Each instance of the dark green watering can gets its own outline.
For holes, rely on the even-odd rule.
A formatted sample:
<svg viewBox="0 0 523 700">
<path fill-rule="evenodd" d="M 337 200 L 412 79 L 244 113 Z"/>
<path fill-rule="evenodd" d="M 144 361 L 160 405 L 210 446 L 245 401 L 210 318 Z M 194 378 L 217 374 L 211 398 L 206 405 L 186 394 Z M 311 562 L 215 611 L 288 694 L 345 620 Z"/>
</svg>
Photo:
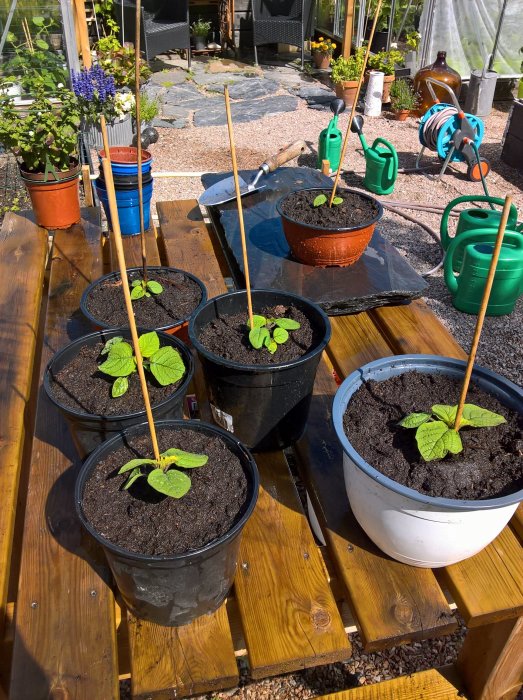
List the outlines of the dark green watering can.
<svg viewBox="0 0 523 700">
<path fill-rule="evenodd" d="M 491 262 L 497 230 L 491 229 L 477 229 L 462 234 L 451 242 L 446 254 L 444 266 L 444 278 L 448 288 L 452 295 L 452 302 L 456 309 L 467 313 L 478 314 Z M 486 314 L 492 316 L 511 314 L 519 297 L 523 292 L 523 234 L 515 231 L 506 231 L 504 237 L 488 304 Z M 462 253 L 462 262 L 459 276 L 455 276 L 453 271 L 455 254 Z"/>
<path fill-rule="evenodd" d="M 473 195 L 469 196 L 462 196 L 451 201 L 446 208 L 443 214 L 440 227 L 441 247 L 446 251 L 454 239 L 471 230 L 492 231 L 497 232 L 501 217 L 501 210 L 475 207 L 461 212 L 459 218 L 455 236 L 449 236 L 448 223 L 451 211 L 458 205 L 465 202 L 486 202 L 503 207 L 505 199 L 481 195 Z M 522 231 L 523 225 L 517 226 L 517 208 L 512 203 L 506 228 L 516 231 Z M 460 272 L 463 255 L 463 246 L 461 245 L 455 252 L 453 258 L 454 272 Z"/>
<path fill-rule="evenodd" d="M 366 169 L 364 181 L 364 187 L 375 194 L 381 195 L 392 194 L 398 173 L 398 156 L 394 147 L 390 142 L 380 136 L 374 140 L 373 145 L 369 147 L 364 136 L 362 131 L 364 122 L 361 115 L 355 115 L 350 130 L 358 134 L 363 149 L 366 162 Z"/>
</svg>

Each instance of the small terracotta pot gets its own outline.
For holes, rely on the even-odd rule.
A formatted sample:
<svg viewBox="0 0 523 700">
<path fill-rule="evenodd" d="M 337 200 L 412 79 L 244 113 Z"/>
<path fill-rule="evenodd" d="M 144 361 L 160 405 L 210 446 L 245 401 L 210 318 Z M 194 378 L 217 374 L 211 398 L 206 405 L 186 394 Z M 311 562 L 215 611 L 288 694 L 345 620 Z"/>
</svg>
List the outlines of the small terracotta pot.
<svg viewBox="0 0 523 700">
<path fill-rule="evenodd" d="M 308 265 L 320 267 L 335 266 L 348 266 L 354 264 L 363 254 L 371 239 L 377 222 L 383 216 L 383 209 L 380 203 L 372 196 L 354 190 L 346 189 L 342 191 L 358 194 L 363 199 L 370 200 L 378 207 L 378 214 L 372 219 L 355 227 L 331 229 L 315 227 L 290 218 L 282 212 L 282 204 L 288 195 L 279 200 L 277 210 L 281 217 L 284 234 L 294 257 L 300 262 Z M 325 188 L 309 188 L 321 193 Z"/>
<path fill-rule="evenodd" d="M 353 104 L 356 96 L 358 81 L 343 81 L 340 83 L 336 83 L 335 88 L 336 96 L 339 98 L 344 100 L 346 106 L 351 107 Z"/>
<path fill-rule="evenodd" d="M 80 169 L 79 163 L 75 161 L 71 168 L 66 171 L 56 171 L 56 178 L 52 173 L 46 177 L 45 173 L 24 171 L 23 166 L 20 167 L 21 178 L 24 182 L 29 193 L 37 224 L 47 229 L 64 229 L 80 221 L 81 217 L 79 198 L 79 183 L 78 176 Z"/>
<path fill-rule="evenodd" d="M 329 68 L 330 63 L 331 55 L 327 53 L 323 53 L 319 51 L 313 52 L 313 58 L 316 69 L 322 69 L 324 70 Z"/>
<path fill-rule="evenodd" d="M 403 110 L 393 110 L 393 113 L 396 120 L 401 121 L 405 121 L 410 115 L 410 110 L 406 109 L 401 109 Z"/>
<path fill-rule="evenodd" d="M 382 103 L 390 103 L 390 88 L 392 83 L 395 79 L 395 75 L 385 75 L 384 78 L 383 92 L 382 99 Z"/>
</svg>

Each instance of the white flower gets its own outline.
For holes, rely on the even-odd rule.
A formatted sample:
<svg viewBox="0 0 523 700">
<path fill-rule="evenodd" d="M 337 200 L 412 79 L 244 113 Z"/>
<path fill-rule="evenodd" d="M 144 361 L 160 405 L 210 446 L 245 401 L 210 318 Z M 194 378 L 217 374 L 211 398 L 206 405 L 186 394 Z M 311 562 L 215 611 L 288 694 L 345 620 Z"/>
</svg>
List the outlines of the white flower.
<svg viewBox="0 0 523 700">
<path fill-rule="evenodd" d="M 33 132 L 32 130 L 28 132 L 28 134 L 30 137 L 34 136 L 34 130 Z"/>
<path fill-rule="evenodd" d="M 62 88 L 64 87 L 64 84 L 60 82 L 60 83 L 57 84 L 57 88 L 61 89 Z"/>
<path fill-rule="evenodd" d="M 390 44 L 390 48 L 393 49 L 397 49 L 398 47 L 398 46 L 397 42 L 394 42 Z"/>
</svg>

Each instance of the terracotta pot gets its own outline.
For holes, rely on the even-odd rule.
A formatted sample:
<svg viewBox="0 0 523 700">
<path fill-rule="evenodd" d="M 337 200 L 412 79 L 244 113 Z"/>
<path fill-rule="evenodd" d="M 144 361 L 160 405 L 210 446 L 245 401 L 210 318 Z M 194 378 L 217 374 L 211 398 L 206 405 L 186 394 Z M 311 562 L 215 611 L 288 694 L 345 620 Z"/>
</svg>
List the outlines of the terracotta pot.
<svg viewBox="0 0 523 700">
<path fill-rule="evenodd" d="M 330 63 L 331 55 L 327 53 L 323 53 L 319 51 L 313 52 L 313 57 L 314 63 L 316 68 L 324 70 L 329 68 Z"/>
<path fill-rule="evenodd" d="M 395 75 L 385 75 L 384 78 L 383 92 L 382 99 L 382 103 L 390 103 L 390 87 L 392 83 L 395 79 Z"/>
<path fill-rule="evenodd" d="M 396 120 L 401 121 L 405 121 L 410 115 L 410 110 L 406 109 L 401 109 L 403 110 L 393 110 L 393 113 Z"/>
<path fill-rule="evenodd" d="M 377 222 L 383 216 L 383 209 L 380 203 L 372 196 L 353 190 L 345 189 L 344 192 L 351 192 L 358 195 L 363 199 L 371 200 L 378 207 L 378 213 L 374 218 L 357 226 L 333 229 L 314 227 L 290 218 L 282 212 L 282 205 L 287 195 L 280 200 L 277 205 L 277 210 L 281 217 L 284 234 L 294 257 L 302 263 L 317 267 L 338 266 L 344 267 L 354 264 L 364 252 L 370 241 Z M 310 188 L 319 192 L 323 192 L 324 188 Z"/>
<path fill-rule="evenodd" d="M 335 88 L 336 96 L 339 98 L 344 100 L 346 106 L 351 107 L 353 103 L 356 96 L 358 81 L 343 81 L 340 83 L 336 83 Z"/>
<path fill-rule="evenodd" d="M 114 146 L 109 148 L 110 153 L 111 163 L 118 163 L 122 164 L 129 163 L 137 163 L 137 148 L 129 146 Z M 152 154 L 146 150 L 142 150 L 142 163 L 151 160 Z M 105 150 L 100 150 L 100 158 L 105 158 Z"/>
<path fill-rule="evenodd" d="M 27 171 L 20 167 L 21 177 L 25 184 L 30 197 L 37 224 L 48 229 L 64 229 L 80 221 L 81 217 L 79 199 L 78 175 L 81 167 L 75 160 L 71 168 L 66 171 L 56 171 L 56 177 L 51 174 L 46 177 L 44 173 L 35 173 Z"/>
</svg>

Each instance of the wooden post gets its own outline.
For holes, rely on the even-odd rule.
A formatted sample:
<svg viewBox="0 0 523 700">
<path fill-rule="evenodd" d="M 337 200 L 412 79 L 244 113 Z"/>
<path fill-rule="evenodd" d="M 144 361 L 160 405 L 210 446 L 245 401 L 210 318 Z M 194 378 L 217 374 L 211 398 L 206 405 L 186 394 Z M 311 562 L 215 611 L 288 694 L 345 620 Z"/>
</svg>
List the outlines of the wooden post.
<svg viewBox="0 0 523 700">
<path fill-rule="evenodd" d="M 90 178 L 90 172 L 89 165 L 85 164 L 86 165 L 82 165 L 81 171 L 84 190 L 84 197 L 86 206 L 91 207 L 94 205 L 94 201 L 92 185 Z"/>
<path fill-rule="evenodd" d="M 73 0 L 76 20 L 76 25 L 79 38 L 82 59 L 84 68 L 90 69 L 92 65 L 92 59 L 90 51 L 87 23 L 84 0 Z"/>
<path fill-rule="evenodd" d="M 352 41 L 354 30 L 355 8 L 355 0 L 345 0 L 345 14 L 343 35 L 342 42 L 342 56 L 346 58 L 350 57 Z"/>
</svg>

